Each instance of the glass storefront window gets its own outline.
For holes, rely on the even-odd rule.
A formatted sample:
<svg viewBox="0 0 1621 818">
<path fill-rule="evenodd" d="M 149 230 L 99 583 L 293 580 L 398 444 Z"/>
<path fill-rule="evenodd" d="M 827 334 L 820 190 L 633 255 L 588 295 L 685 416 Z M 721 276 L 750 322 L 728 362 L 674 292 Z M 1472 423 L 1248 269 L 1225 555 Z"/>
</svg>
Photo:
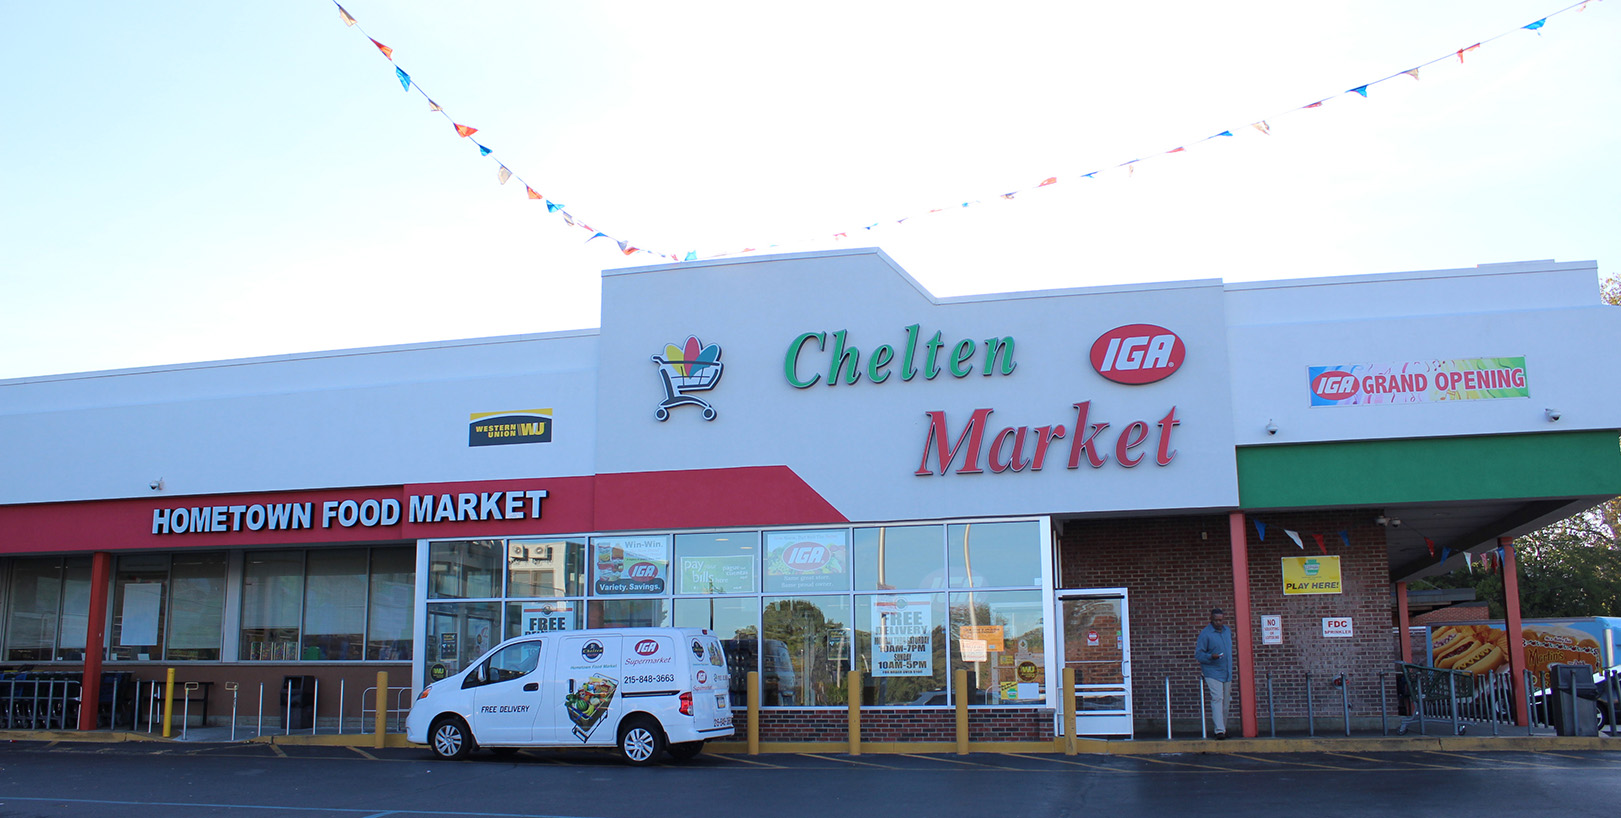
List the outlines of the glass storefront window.
<svg viewBox="0 0 1621 818">
<path fill-rule="evenodd" d="M 500 602 L 478 602 L 474 603 L 435 603 L 427 605 L 427 640 L 425 661 L 427 665 L 429 683 L 455 674 L 475 661 L 498 642 L 500 630 Z"/>
<path fill-rule="evenodd" d="M 850 590 L 849 529 L 802 531 L 771 531 L 765 533 L 763 590 L 768 593 L 784 594 Z"/>
<path fill-rule="evenodd" d="M 414 614 L 416 551 L 414 547 L 380 547 L 371 550 L 370 591 L 368 605 L 366 658 L 372 660 L 407 660 L 412 658 Z"/>
<path fill-rule="evenodd" d="M 85 657 L 89 605 L 91 593 L 91 559 L 87 557 L 71 557 L 64 560 L 61 626 L 59 645 L 55 658 L 60 661 L 83 661 Z"/>
<path fill-rule="evenodd" d="M 946 594 L 874 594 L 855 597 L 855 629 L 858 667 L 863 671 L 862 703 L 869 705 L 948 705 Z"/>
<path fill-rule="evenodd" d="M 162 657 L 165 626 L 166 591 L 169 578 L 170 556 L 162 554 L 150 555 L 126 555 L 117 557 L 112 601 L 113 617 L 111 640 L 111 659 L 145 661 Z"/>
<path fill-rule="evenodd" d="M 239 646 L 239 659 L 247 661 L 290 661 L 298 659 L 299 628 L 303 595 L 304 551 L 247 552 L 245 559 L 242 598 L 241 636 Z"/>
<path fill-rule="evenodd" d="M 11 661 L 48 661 L 52 659 L 57 642 L 58 627 L 62 597 L 62 560 L 55 558 L 42 559 L 21 559 L 13 561 L 10 588 L 7 598 L 6 660 Z"/>
<path fill-rule="evenodd" d="M 895 526 L 856 529 L 854 533 L 854 556 L 856 590 L 892 590 L 939 589 L 945 587 L 944 552 L 944 527 L 937 525 Z"/>
<path fill-rule="evenodd" d="M 674 600 L 674 626 L 686 628 L 706 628 L 722 640 L 731 679 L 730 684 L 731 702 L 733 706 L 746 706 L 746 673 L 760 670 L 758 657 L 759 603 L 757 596 L 725 598 L 679 598 Z"/>
<path fill-rule="evenodd" d="M 170 572 L 170 593 L 165 659 L 178 661 L 195 660 L 219 660 L 221 655 L 227 565 L 228 559 L 225 553 L 178 553 L 173 556 Z"/>
<path fill-rule="evenodd" d="M 810 596 L 806 597 L 768 598 L 763 599 L 761 636 L 762 704 L 789 706 L 814 706 L 847 704 L 846 674 L 850 667 L 851 598 L 847 596 Z"/>
<path fill-rule="evenodd" d="M 368 553 L 366 548 L 310 551 L 307 558 L 301 658 L 305 660 L 358 660 L 364 658 L 364 632 L 367 609 L 368 574 Z"/>
<path fill-rule="evenodd" d="M 619 600 L 593 600 L 588 603 L 588 628 L 667 627 L 670 621 L 669 599 L 623 599 Z"/>
<path fill-rule="evenodd" d="M 757 591 L 756 570 L 759 560 L 759 533 L 750 531 L 707 534 L 678 534 L 675 538 L 677 594 L 718 594 L 751 593 Z"/>
<path fill-rule="evenodd" d="M 1041 561 L 1042 545 L 1040 527 L 1033 521 L 952 524 L 948 526 L 948 561 L 951 588 L 1024 587 L 1041 586 Z"/>
<path fill-rule="evenodd" d="M 499 555 L 504 543 L 499 540 L 473 540 L 432 543 L 430 547 L 428 595 L 430 599 L 472 599 L 496 597 L 502 595 L 501 576 L 497 569 Z"/>
<path fill-rule="evenodd" d="M 1039 590 L 950 593 L 951 668 L 968 670 L 970 705 L 1042 704 L 1045 696 L 1043 669 L 1045 665 L 1043 632 L 1045 603 Z"/>
<path fill-rule="evenodd" d="M 506 602 L 505 638 L 556 631 L 579 630 L 583 603 L 575 600 L 524 600 Z"/>
<path fill-rule="evenodd" d="M 591 538 L 592 596 L 661 595 L 669 592 L 669 539 L 665 535 Z"/>
<path fill-rule="evenodd" d="M 581 541 L 537 541 L 513 540 L 507 546 L 507 567 L 508 575 L 506 597 L 570 597 L 583 595 L 585 576 L 585 543 Z"/>
</svg>

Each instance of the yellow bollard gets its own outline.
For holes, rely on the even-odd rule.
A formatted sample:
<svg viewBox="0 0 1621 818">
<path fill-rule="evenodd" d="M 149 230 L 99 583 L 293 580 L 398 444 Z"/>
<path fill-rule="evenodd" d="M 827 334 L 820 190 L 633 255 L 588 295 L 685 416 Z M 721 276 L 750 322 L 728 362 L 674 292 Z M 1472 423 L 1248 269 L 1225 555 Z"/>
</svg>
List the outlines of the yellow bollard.
<svg viewBox="0 0 1621 818">
<path fill-rule="evenodd" d="M 386 739 L 387 707 L 389 689 L 388 688 L 388 671 L 378 671 L 376 685 L 376 706 L 374 732 L 374 748 L 379 749 L 384 748 Z"/>
<path fill-rule="evenodd" d="M 849 705 L 848 730 L 849 754 L 858 757 L 861 753 L 861 720 L 862 674 L 860 670 L 850 670 L 847 675 L 847 689 Z"/>
<path fill-rule="evenodd" d="M 175 668 L 168 668 L 166 674 L 162 735 L 166 739 L 172 737 L 172 705 L 175 682 Z"/>
<path fill-rule="evenodd" d="M 956 714 L 956 754 L 961 755 L 969 754 L 968 703 L 970 693 L 968 686 L 966 669 L 959 669 L 954 672 L 954 683 L 956 694 L 955 710 Z"/>
<path fill-rule="evenodd" d="M 747 733 L 748 755 L 760 755 L 760 675 L 758 671 L 749 671 L 746 677 L 746 701 L 748 725 Z"/>
<path fill-rule="evenodd" d="M 1062 709 L 1064 724 L 1064 755 L 1077 755 L 1075 683 L 1075 668 L 1064 668 L 1061 675 L 1063 703 Z"/>
</svg>

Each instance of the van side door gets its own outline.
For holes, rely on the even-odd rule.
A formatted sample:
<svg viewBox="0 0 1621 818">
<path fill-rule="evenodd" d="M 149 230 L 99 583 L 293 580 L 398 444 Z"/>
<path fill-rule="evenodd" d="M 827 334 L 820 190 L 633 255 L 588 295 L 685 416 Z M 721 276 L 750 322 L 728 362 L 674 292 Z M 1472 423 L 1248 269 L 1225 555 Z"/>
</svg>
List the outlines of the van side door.
<svg viewBox="0 0 1621 818">
<path fill-rule="evenodd" d="M 547 696 L 550 726 L 545 743 L 558 746 L 611 745 L 617 742 L 617 726 L 623 711 L 620 688 L 622 684 L 621 638 L 618 634 L 586 631 L 557 638 L 555 658 L 549 681 L 553 691 Z"/>
<path fill-rule="evenodd" d="M 476 742 L 486 745 L 525 745 L 537 743 L 536 727 L 543 723 L 541 715 L 548 710 L 543 705 L 547 692 L 539 669 L 547 647 L 542 639 L 535 639 L 511 644 L 493 653 L 464 679 L 464 687 L 472 687 L 473 708 L 471 725 Z"/>
</svg>

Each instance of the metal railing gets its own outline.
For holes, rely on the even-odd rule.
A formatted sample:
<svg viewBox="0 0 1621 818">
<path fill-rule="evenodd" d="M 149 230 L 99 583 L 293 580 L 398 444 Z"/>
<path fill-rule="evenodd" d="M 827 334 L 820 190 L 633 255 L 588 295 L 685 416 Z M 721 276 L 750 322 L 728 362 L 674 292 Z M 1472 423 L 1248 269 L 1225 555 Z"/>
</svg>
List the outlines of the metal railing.
<svg viewBox="0 0 1621 818">
<path fill-rule="evenodd" d="M 81 681 L 70 674 L 26 673 L 5 674 L 6 678 L 0 678 L 0 728 L 27 730 L 76 730 L 81 696 Z"/>
</svg>

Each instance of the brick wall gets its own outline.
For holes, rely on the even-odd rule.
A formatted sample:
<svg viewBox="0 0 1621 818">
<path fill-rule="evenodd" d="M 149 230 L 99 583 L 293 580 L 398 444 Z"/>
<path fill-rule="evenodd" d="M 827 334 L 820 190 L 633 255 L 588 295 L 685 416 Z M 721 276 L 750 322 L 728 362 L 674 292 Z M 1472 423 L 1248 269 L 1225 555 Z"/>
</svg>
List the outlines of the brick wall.
<svg viewBox="0 0 1621 818">
<path fill-rule="evenodd" d="M 1249 623 L 1255 648 L 1258 716 L 1266 729 L 1266 673 L 1272 673 L 1278 717 L 1285 719 L 1303 717 L 1306 711 L 1305 673 L 1310 672 L 1317 716 L 1341 713 L 1340 689 L 1332 685 L 1332 678 L 1343 671 L 1349 675 L 1352 716 L 1378 717 L 1378 671 L 1388 667 L 1397 651 L 1390 628 L 1393 618 L 1383 529 L 1373 524 L 1373 510 L 1258 515 L 1269 527 L 1263 543 L 1250 525 L 1248 575 L 1253 621 Z M 1171 719 L 1197 730 L 1199 674 L 1193 654 L 1195 640 L 1213 606 L 1233 610 L 1231 553 L 1226 515 L 1078 521 L 1066 522 L 1060 542 L 1060 588 L 1126 587 L 1128 591 L 1135 722 L 1139 733 L 1165 729 L 1165 677 L 1171 677 Z M 1319 554 L 1310 532 L 1324 533 L 1328 554 L 1341 556 L 1343 594 L 1283 597 L 1280 557 Z M 1259 615 L 1276 614 L 1283 616 L 1283 645 L 1260 645 Z M 1321 636 L 1321 618 L 1351 616 L 1355 637 L 1326 639 Z M 1308 550 L 1302 551 L 1283 535 L 1283 527 L 1301 531 Z M 1238 720 L 1237 688 L 1229 720 Z M 1347 548 L 1336 532 L 1347 530 L 1351 545 Z"/>
<path fill-rule="evenodd" d="M 911 708 L 872 708 L 861 710 L 862 742 L 955 742 L 955 709 L 945 707 Z M 760 740 L 764 742 L 846 742 L 848 738 L 848 711 L 843 709 L 812 710 L 771 708 L 761 710 Z M 1053 739 L 1053 711 L 1045 708 L 1007 707 L 1003 708 L 970 708 L 969 735 L 972 742 L 1049 741 Z M 735 740 L 746 738 L 748 717 L 746 710 L 734 709 Z"/>
</svg>

